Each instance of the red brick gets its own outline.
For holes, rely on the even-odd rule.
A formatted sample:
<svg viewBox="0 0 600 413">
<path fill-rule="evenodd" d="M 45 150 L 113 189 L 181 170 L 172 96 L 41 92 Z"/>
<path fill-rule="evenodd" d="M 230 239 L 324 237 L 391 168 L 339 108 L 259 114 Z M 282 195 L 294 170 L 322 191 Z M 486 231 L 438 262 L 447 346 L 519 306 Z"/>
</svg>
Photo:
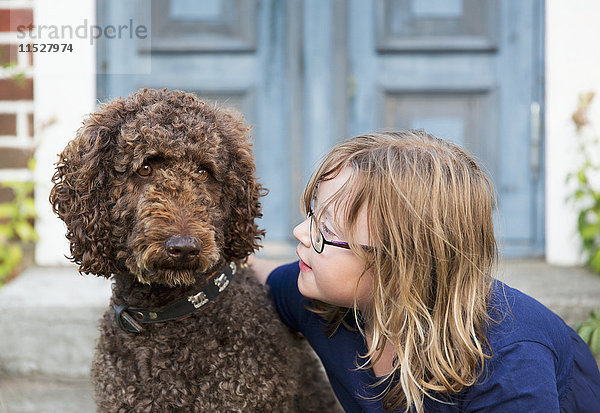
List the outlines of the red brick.
<svg viewBox="0 0 600 413">
<path fill-rule="evenodd" d="M 14 200 L 14 192 L 9 188 L 4 187 L 0 187 L 0 204 L 9 202 L 13 200 Z"/>
<path fill-rule="evenodd" d="M 0 9 L 0 32 L 16 32 L 19 26 L 30 26 L 33 22 L 33 9 Z"/>
<path fill-rule="evenodd" d="M 0 113 L 0 135 L 16 135 L 17 132 L 16 127 L 16 114 L 6 114 Z"/>
<path fill-rule="evenodd" d="M 0 79 L 0 100 L 33 100 L 33 79 L 29 78 L 23 80 L 7 79 Z"/>
<path fill-rule="evenodd" d="M 14 198 L 14 193 L 12 189 L 1 186 L 0 187 L 0 203 L 4 203 L 12 201 Z"/>
<path fill-rule="evenodd" d="M 2 44 L 4 45 L 0 45 L 0 65 L 6 65 L 12 62 L 16 63 L 18 58 L 17 55 L 18 46 L 16 45 Z"/>
<path fill-rule="evenodd" d="M 15 169 L 27 168 L 28 161 L 32 155 L 32 151 L 27 149 L 13 148 L 1 148 L 0 153 L 0 168 Z"/>
</svg>

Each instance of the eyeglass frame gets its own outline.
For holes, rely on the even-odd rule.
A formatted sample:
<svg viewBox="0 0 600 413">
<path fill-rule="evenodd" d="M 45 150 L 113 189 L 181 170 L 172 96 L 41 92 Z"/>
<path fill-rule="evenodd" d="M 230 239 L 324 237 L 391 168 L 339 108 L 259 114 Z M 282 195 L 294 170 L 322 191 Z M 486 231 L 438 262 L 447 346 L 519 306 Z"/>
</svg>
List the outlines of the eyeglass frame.
<svg viewBox="0 0 600 413">
<path fill-rule="evenodd" d="M 313 248 L 317 254 L 322 254 L 325 245 L 329 245 L 341 248 L 351 250 L 350 246 L 347 242 L 339 241 L 330 241 L 325 238 L 323 234 L 316 221 L 314 213 L 311 208 L 307 215 L 307 219 L 309 219 L 309 236 L 311 244 Z M 312 234 L 313 226 L 315 227 L 322 240 L 320 251 L 317 248 L 313 240 Z M 367 251 L 373 251 L 375 247 L 360 244 L 361 247 Z"/>
</svg>

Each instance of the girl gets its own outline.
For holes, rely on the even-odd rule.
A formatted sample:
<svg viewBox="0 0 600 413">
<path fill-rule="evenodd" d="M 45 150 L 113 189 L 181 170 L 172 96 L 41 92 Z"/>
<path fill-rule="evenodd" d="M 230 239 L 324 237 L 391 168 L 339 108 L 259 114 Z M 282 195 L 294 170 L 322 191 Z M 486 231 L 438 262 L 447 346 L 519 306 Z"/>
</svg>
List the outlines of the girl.
<svg viewBox="0 0 600 413">
<path fill-rule="evenodd" d="M 600 411 L 600 372 L 585 342 L 557 316 L 533 299 L 493 279 L 498 256 L 492 216 L 496 201 L 492 185 L 472 158 L 456 146 L 418 130 L 362 135 L 341 143 L 330 151 L 304 190 L 302 205 L 307 218 L 292 231 L 297 239 L 299 262 L 282 266 L 252 257 L 249 261 L 259 279 L 269 285 L 282 320 L 305 336 L 321 359 L 337 397 L 347 412 L 417 411 L 468 412 L 585 412 Z"/>
</svg>

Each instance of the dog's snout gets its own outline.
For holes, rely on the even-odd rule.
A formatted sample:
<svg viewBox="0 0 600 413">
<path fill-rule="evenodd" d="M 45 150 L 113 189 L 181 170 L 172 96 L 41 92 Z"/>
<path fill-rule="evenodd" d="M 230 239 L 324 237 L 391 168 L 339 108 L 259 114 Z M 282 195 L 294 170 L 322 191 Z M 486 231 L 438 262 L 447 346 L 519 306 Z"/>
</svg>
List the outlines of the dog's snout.
<svg viewBox="0 0 600 413">
<path fill-rule="evenodd" d="M 173 236 L 166 241 L 166 250 L 169 256 L 179 261 L 189 261 L 195 258 L 200 254 L 201 248 L 201 243 L 197 238 L 191 237 Z"/>
</svg>

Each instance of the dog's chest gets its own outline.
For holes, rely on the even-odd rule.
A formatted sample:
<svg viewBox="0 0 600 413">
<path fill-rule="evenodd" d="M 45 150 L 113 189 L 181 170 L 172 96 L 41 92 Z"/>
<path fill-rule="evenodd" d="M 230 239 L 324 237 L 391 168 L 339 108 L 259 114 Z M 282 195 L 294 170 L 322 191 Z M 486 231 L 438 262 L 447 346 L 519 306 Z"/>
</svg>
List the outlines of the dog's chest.
<svg viewBox="0 0 600 413">
<path fill-rule="evenodd" d="M 170 386 L 178 382 L 188 393 L 190 386 L 202 388 L 204 394 L 214 392 L 216 398 L 224 386 L 243 386 L 236 391 L 243 395 L 245 389 L 251 394 L 251 389 L 263 386 L 274 377 L 285 376 L 287 372 L 276 369 L 273 360 L 294 359 L 286 354 L 298 347 L 299 342 L 281 322 L 264 287 L 247 280 L 236 280 L 224 294 L 204 309 L 195 313 L 187 319 L 150 325 L 140 334 L 124 332 L 114 325 L 105 331 L 100 340 L 97 350 L 96 362 L 100 364 L 99 368 L 112 371 L 116 377 L 112 380 L 130 383 L 133 378 L 140 381 L 151 380 L 154 385 Z"/>
</svg>

